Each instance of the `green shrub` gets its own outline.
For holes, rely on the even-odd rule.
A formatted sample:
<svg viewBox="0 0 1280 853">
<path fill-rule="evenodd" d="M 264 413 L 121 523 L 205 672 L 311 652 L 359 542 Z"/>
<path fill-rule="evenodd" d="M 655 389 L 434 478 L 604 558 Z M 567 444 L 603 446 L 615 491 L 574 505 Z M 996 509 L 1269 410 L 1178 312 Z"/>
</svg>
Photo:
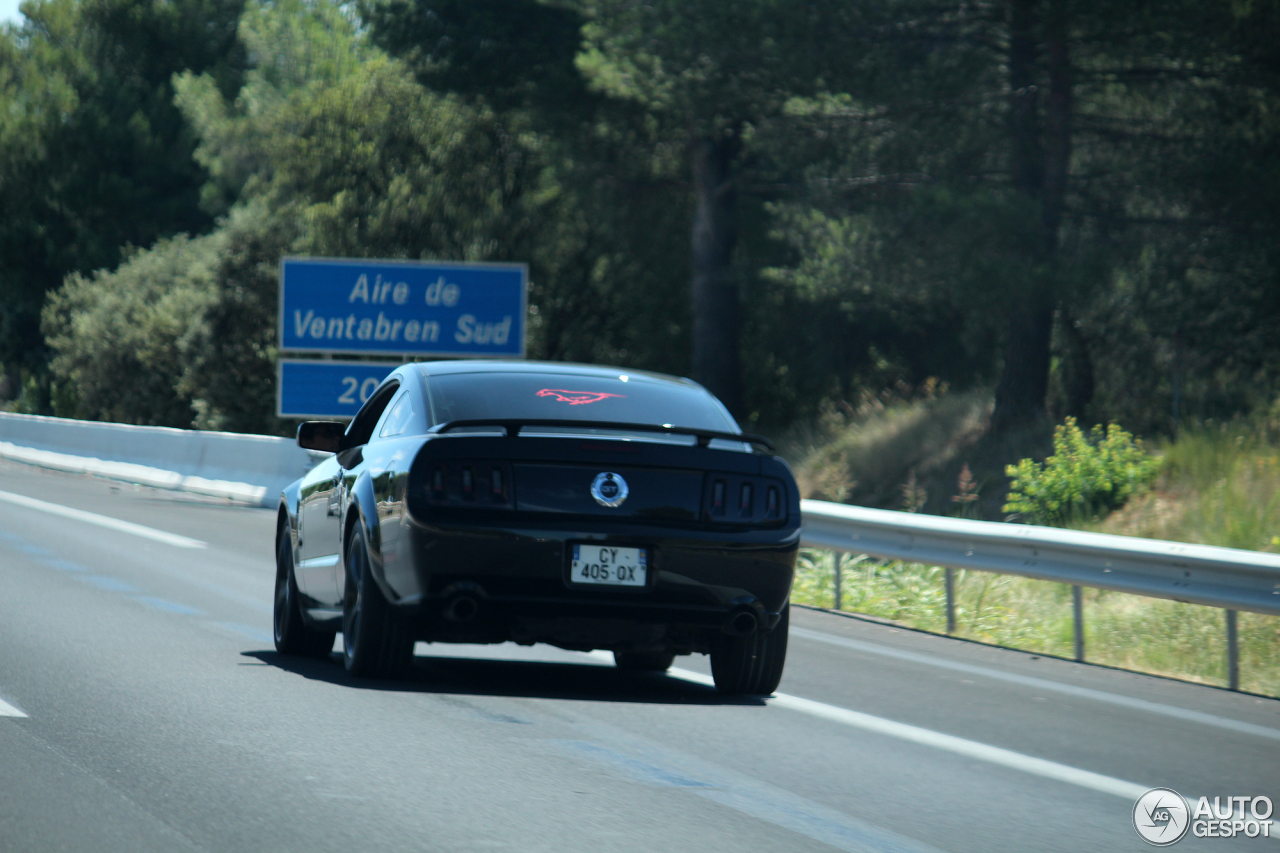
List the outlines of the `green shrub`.
<svg viewBox="0 0 1280 853">
<path fill-rule="evenodd" d="M 1073 519 L 1096 517 L 1118 508 L 1133 494 L 1149 485 L 1159 470 L 1161 460 L 1146 453 L 1141 442 L 1115 424 L 1093 427 L 1087 437 L 1072 417 L 1054 431 L 1054 452 L 1041 464 L 1025 458 L 1015 466 L 1007 466 L 1006 473 L 1013 479 L 1004 512 L 1020 514 L 1025 520 L 1039 524 L 1062 525 Z"/>
</svg>

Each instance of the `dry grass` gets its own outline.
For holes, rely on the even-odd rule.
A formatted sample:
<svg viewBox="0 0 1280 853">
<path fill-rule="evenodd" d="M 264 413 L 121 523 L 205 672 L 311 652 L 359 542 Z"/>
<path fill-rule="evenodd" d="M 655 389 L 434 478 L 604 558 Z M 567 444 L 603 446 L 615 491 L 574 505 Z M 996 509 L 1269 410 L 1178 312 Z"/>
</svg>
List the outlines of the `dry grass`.
<svg viewBox="0 0 1280 853">
<path fill-rule="evenodd" d="M 1028 433 L 997 441 L 986 435 L 993 401 L 990 392 L 976 391 L 957 394 L 935 393 L 932 388 L 912 398 L 868 399 L 857 405 L 829 406 L 819 421 L 783 439 L 783 455 L 791 459 L 803 497 L 892 509 L 911 507 L 942 513 L 949 506 L 962 467 L 968 465 L 974 475 L 982 506 L 974 509 L 985 517 L 998 512 L 1006 487 L 1003 465 L 1018 458 L 1018 452 L 1042 457 L 1048 428 L 1037 428 Z"/>
<path fill-rule="evenodd" d="M 1118 534 L 1256 550 L 1280 550 L 1280 447 L 1266 422 L 1241 423 L 1193 429 L 1160 449 L 1165 461 L 1156 489 L 1098 523 L 1087 525 L 1089 529 Z"/>
<path fill-rule="evenodd" d="M 966 506 L 987 518 L 995 517 L 1008 485 L 996 473 L 1023 448 L 1043 448 L 1048 429 L 996 441 L 982 434 L 990 408 L 990 395 L 971 394 L 917 399 L 829 419 L 826 444 L 815 441 L 798 457 L 797 476 L 806 495 L 901 510 L 905 501 L 945 515 Z M 1198 428 L 1159 448 L 1165 462 L 1155 488 L 1105 519 L 1077 525 L 1098 532 L 1280 552 L 1280 418 Z M 1097 663 L 1216 685 L 1226 685 L 1225 617 L 1222 610 L 1087 588 L 1085 592 L 1086 659 Z M 1073 654 L 1070 587 L 1036 580 L 961 570 L 956 572 L 957 636 L 1067 658 Z M 842 608 L 938 633 L 946 631 L 943 568 L 842 556 Z M 1241 612 L 1239 619 L 1241 689 L 1280 697 L 1280 618 Z M 833 554 L 803 550 L 792 600 L 823 607 L 833 607 Z M 968 461 L 980 486 L 981 506 L 954 503 L 957 472 Z"/>
<path fill-rule="evenodd" d="M 1220 686 L 1227 684 L 1224 612 L 1218 609 L 1087 588 L 1084 593 L 1086 659 L 1095 663 Z M 1070 586 L 992 573 L 957 570 L 955 577 L 957 637 L 1069 659 L 1074 652 Z M 946 630 L 943 568 L 919 564 L 880 561 L 842 556 L 842 610 L 893 620 L 909 627 L 941 634 Z M 1240 612 L 1239 623 L 1241 690 L 1280 697 L 1280 618 Z M 833 555 L 827 551 L 802 550 L 792 601 L 830 609 L 834 606 Z"/>
</svg>

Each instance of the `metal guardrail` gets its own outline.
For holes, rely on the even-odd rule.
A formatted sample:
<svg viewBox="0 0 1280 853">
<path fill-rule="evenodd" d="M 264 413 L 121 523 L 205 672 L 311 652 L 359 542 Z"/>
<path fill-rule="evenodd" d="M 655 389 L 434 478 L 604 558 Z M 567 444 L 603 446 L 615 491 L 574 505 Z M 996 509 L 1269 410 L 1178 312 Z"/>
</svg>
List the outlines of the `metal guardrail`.
<svg viewBox="0 0 1280 853">
<path fill-rule="evenodd" d="M 805 499 L 802 503 L 802 546 L 947 567 L 948 632 L 955 630 L 951 569 L 962 568 L 1022 576 L 1073 585 L 1077 660 L 1084 660 L 1081 587 L 1087 586 L 1226 609 L 1229 681 L 1233 690 L 1238 688 L 1238 656 L 1236 636 L 1236 612 L 1240 610 L 1280 616 L 1280 555 L 1276 554 L 1017 524 L 978 521 L 865 508 Z"/>
<path fill-rule="evenodd" d="M 876 557 L 1009 574 L 1237 610 L 1280 616 L 1280 554 L 1276 554 L 1026 525 L 976 521 L 849 506 L 820 501 L 802 500 L 802 542 L 805 546 L 865 554 Z"/>
<path fill-rule="evenodd" d="M 92 475 L 164 489 L 190 492 L 275 507 L 281 489 L 308 471 L 324 455 L 303 450 L 290 438 L 95 422 L 0 412 L 0 458 L 52 469 Z"/>
</svg>

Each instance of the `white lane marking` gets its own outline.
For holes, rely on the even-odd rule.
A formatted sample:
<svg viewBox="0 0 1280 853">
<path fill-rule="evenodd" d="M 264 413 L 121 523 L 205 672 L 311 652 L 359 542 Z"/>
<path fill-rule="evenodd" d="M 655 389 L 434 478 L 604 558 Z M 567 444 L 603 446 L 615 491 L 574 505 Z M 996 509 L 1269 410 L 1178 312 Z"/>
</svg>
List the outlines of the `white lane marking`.
<svg viewBox="0 0 1280 853">
<path fill-rule="evenodd" d="M 1003 681 L 1020 685 L 1124 707 L 1275 740 L 1280 740 L 1280 730 L 1211 714 L 1093 689 L 1065 684 L 1041 678 L 1015 674 L 981 666 L 936 658 L 927 655 L 845 638 L 803 628 L 790 627 L 791 636 L 838 646 L 854 650 Z"/>
<path fill-rule="evenodd" d="M 974 741 L 786 694 L 777 693 L 766 700 L 769 705 L 786 708 L 820 718 L 927 746 L 1101 792 L 1135 800 L 1152 787 L 1129 782 Z M 714 685 L 713 678 L 702 674 L 672 667 L 667 674 L 701 684 Z"/>
<path fill-rule="evenodd" d="M 170 533 L 142 525 L 94 513 L 43 501 L 23 495 L 0 491 L 0 501 L 37 510 L 51 514 L 149 539 L 182 548 L 206 548 L 208 544 L 202 541 Z"/>
<path fill-rule="evenodd" d="M 6 717 L 25 718 L 29 716 L 17 708 L 0 699 L 0 717 Z"/>
</svg>

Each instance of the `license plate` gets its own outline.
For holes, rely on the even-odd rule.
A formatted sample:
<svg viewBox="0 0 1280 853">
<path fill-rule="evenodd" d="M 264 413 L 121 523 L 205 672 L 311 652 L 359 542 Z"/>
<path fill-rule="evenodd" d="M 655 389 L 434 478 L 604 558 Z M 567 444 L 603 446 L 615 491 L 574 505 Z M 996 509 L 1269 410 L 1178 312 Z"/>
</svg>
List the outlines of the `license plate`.
<svg viewBox="0 0 1280 853">
<path fill-rule="evenodd" d="M 585 544 L 573 544 L 570 572 L 570 582 L 578 584 L 644 587 L 647 581 L 647 554 L 645 549 Z"/>
</svg>

